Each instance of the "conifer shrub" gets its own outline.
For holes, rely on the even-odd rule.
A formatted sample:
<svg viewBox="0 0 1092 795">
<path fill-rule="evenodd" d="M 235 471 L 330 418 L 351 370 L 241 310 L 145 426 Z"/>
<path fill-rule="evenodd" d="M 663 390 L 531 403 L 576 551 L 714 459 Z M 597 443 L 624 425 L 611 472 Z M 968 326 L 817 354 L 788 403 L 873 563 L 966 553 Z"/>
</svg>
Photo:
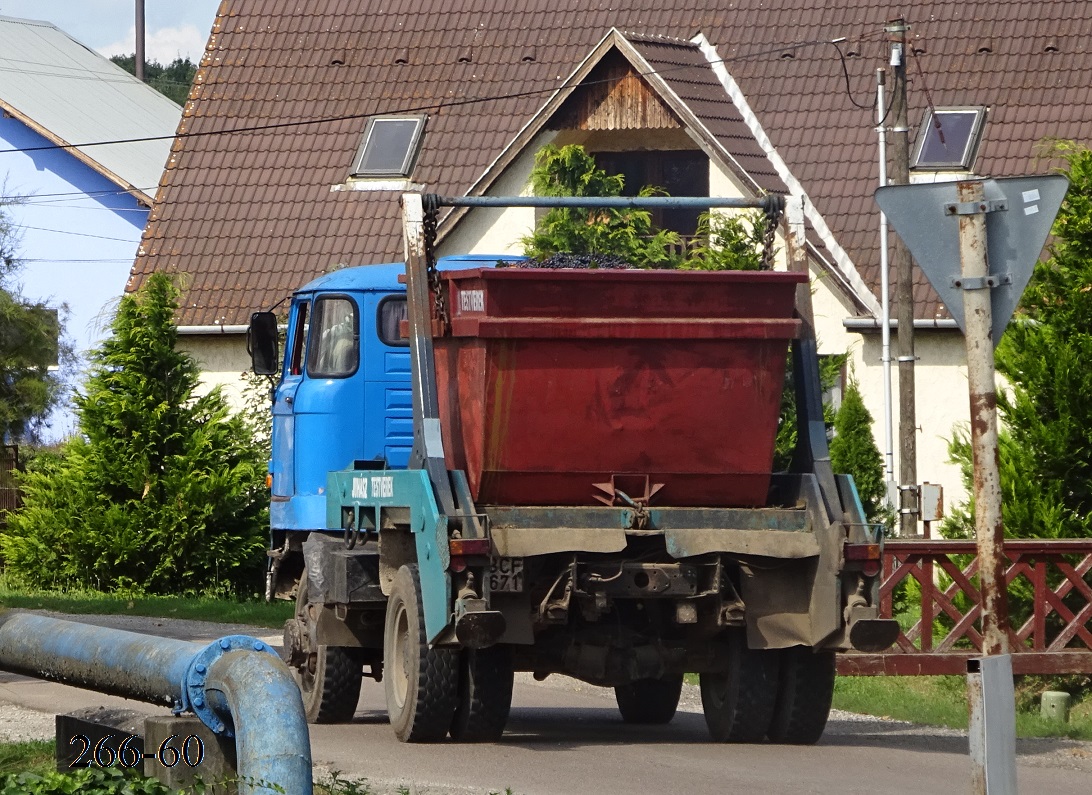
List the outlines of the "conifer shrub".
<svg viewBox="0 0 1092 795">
<path fill-rule="evenodd" d="M 864 403 L 857 381 L 851 377 L 846 387 L 841 404 L 834 418 L 834 436 L 830 443 L 830 454 L 832 466 L 836 472 L 852 475 L 867 518 L 871 522 L 888 525 L 893 517 L 886 503 L 886 487 L 883 469 L 883 460 L 872 433 L 873 418 Z"/>
<path fill-rule="evenodd" d="M 631 209 L 572 208 L 552 208 L 540 219 L 531 235 L 522 239 L 526 256 L 541 260 L 557 254 L 586 255 L 615 255 L 636 267 L 670 267 L 677 263 L 671 249 L 679 247 L 680 239 L 675 232 L 655 228 L 648 210 Z M 547 145 L 537 152 L 531 179 L 536 196 L 621 197 L 625 179 L 620 175 L 610 175 L 596 166 L 594 158 L 578 145 L 555 146 Z M 648 186 L 641 188 L 640 195 L 653 195 L 657 190 Z"/>
<path fill-rule="evenodd" d="M 153 274 L 139 293 L 124 296 L 112 325 L 112 334 L 94 354 L 90 376 L 75 400 L 80 434 L 65 445 L 61 455 L 24 477 L 24 508 L 9 516 L 9 525 L 0 542 L 9 574 L 32 586 L 76 585 L 104 590 L 128 589 L 136 593 L 193 593 L 255 588 L 262 572 L 267 495 L 264 487 L 265 459 L 244 419 L 232 414 L 218 388 L 198 396 L 199 369 L 193 358 L 176 348 L 177 329 L 173 322 L 179 291 L 167 274 Z"/>
</svg>

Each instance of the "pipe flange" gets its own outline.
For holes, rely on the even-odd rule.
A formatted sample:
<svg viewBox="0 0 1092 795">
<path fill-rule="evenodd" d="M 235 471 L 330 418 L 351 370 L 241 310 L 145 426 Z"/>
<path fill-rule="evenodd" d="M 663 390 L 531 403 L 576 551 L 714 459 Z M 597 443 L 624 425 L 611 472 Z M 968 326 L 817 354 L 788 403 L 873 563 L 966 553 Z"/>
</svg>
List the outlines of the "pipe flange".
<svg viewBox="0 0 1092 795">
<path fill-rule="evenodd" d="M 212 666 L 225 654 L 232 651 L 247 651 L 266 652 L 280 659 L 279 655 L 265 642 L 253 637 L 244 635 L 230 635 L 213 642 L 196 654 L 192 659 L 181 684 L 182 703 L 174 709 L 175 714 L 191 710 L 213 733 L 227 737 L 234 737 L 234 732 L 209 705 L 205 690 L 208 673 Z"/>
</svg>

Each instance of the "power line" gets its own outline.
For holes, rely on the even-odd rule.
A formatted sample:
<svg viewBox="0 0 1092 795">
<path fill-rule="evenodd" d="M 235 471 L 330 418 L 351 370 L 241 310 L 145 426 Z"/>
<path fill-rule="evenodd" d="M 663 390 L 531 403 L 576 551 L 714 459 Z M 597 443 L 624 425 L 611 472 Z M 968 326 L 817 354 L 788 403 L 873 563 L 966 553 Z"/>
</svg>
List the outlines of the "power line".
<svg viewBox="0 0 1092 795">
<path fill-rule="evenodd" d="M 172 140 L 297 128 L 305 126 L 365 119 L 374 116 L 376 112 L 367 112 L 292 121 L 168 135 L 98 141 L 75 144 L 55 144 L 15 149 L 0 149 L 0 154 L 52 151 L 60 149 L 81 149 L 99 146 L 128 144 L 164 140 Z M 551 94 L 559 90 L 561 85 L 546 88 L 454 100 L 441 100 L 420 105 L 384 110 L 383 114 L 409 114 Z M 716 63 L 734 63 L 771 55 L 783 56 L 787 52 L 817 46 L 823 46 L 835 43 L 830 40 L 822 39 L 782 45 L 751 53 L 704 62 L 702 67 Z M 639 73 L 638 76 L 662 75 L 681 70 L 694 69 L 695 65 L 685 64 L 662 69 L 655 69 Z M 611 83 L 613 78 L 605 78 L 601 80 L 582 82 L 584 86 Z"/>
<path fill-rule="evenodd" d="M 4 66 L 0 66 L 0 72 L 7 72 L 17 74 L 33 75 L 60 78 L 68 80 L 80 80 L 123 85 L 137 85 L 135 78 L 127 79 L 120 76 L 115 76 L 99 73 L 92 73 L 81 75 L 58 74 L 52 71 L 27 69 Z M 177 81 L 161 81 L 154 78 L 147 82 L 168 83 L 174 85 L 188 85 Z"/>
<path fill-rule="evenodd" d="M 84 237 L 135 244 L 137 241 L 124 238 L 120 238 L 63 230 L 53 229 L 31 226 L 19 225 L 17 229 L 24 230 L 30 230 Z"/>
<path fill-rule="evenodd" d="M 25 202 L 19 206 L 39 207 L 53 211 L 60 210 L 78 210 L 82 212 L 103 213 L 113 213 L 117 214 L 128 213 L 147 215 L 150 211 L 145 207 L 115 207 L 93 206 L 83 206 L 71 203 L 77 199 L 56 199 L 45 202 Z M 74 197 L 79 193 L 73 193 Z"/>
<path fill-rule="evenodd" d="M 128 258 L 112 258 L 90 259 L 63 259 L 41 258 L 18 258 L 20 264 L 122 264 L 133 264 L 135 257 Z"/>
<path fill-rule="evenodd" d="M 36 193 L 6 196 L 0 196 L 0 204 L 10 203 L 19 204 L 44 198 L 79 196 L 93 198 L 110 196 L 131 195 L 135 191 L 147 194 L 156 191 L 156 187 L 149 188 L 119 189 L 91 191 L 75 191 L 48 193 Z"/>
</svg>

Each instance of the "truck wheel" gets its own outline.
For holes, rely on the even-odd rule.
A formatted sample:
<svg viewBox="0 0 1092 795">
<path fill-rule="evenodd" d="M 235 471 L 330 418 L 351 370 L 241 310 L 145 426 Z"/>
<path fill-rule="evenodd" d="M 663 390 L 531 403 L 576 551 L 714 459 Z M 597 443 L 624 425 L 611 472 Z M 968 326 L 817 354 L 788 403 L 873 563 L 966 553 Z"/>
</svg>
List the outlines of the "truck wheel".
<svg viewBox="0 0 1092 795">
<path fill-rule="evenodd" d="M 774 716 L 768 735 L 771 742 L 791 744 L 815 744 L 822 735 L 830 712 L 836 675 L 836 661 L 834 652 L 815 652 L 809 647 L 797 646 L 782 650 L 781 655 L 778 695 Z"/>
<path fill-rule="evenodd" d="M 683 681 L 683 676 L 679 674 L 655 679 L 640 679 L 626 685 L 615 687 L 615 696 L 623 722 L 635 724 L 667 724 L 675 715 L 680 698 Z"/>
<path fill-rule="evenodd" d="M 363 662 L 360 649 L 320 645 L 314 646 L 304 629 L 307 625 L 306 611 L 307 601 L 307 575 L 305 570 L 301 577 L 298 588 L 295 619 L 290 620 L 289 624 L 295 622 L 295 627 L 286 626 L 284 644 L 293 676 L 300 689 L 307 721 L 311 723 L 342 723 L 351 721 L 360 697 Z"/>
<path fill-rule="evenodd" d="M 352 720 L 359 699 L 362 679 L 362 661 L 357 649 L 321 645 L 310 655 L 315 666 L 313 672 L 308 664 L 294 670 L 301 691 L 307 722 L 316 724 L 346 723 Z"/>
<path fill-rule="evenodd" d="M 513 665 L 510 650 L 502 645 L 479 649 L 464 649 L 460 655 L 459 686 L 459 698 L 450 729 L 451 738 L 460 742 L 495 742 L 501 738 L 510 711 L 514 678 Z"/>
<path fill-rule="evenodd" d="M 387 603 L 384 633 L 384 674 L 386 701 L 390 722 L 397 738 L 403 742 L 434 742 L 443 739 L 449 731 L 457 703 L 459 663 L 457 650 L 442 648 L 429 648 L 425 630 L 417 565 L 403 565 L 395 577 Z"/>
<path fill-rule="evenodd" d="M 779 656 L 777 650 L 756 650 L 748 648 L 744 632 L 731 634 L 729 642 L 729 669 L 727 673 L 701 673 L 700 686 L 705 719 L 712 738 L 719 742 L 748 743 L 760 742 L 767 734 L 773 718 L 778 690 L 778 670 Z"/>
</svg>

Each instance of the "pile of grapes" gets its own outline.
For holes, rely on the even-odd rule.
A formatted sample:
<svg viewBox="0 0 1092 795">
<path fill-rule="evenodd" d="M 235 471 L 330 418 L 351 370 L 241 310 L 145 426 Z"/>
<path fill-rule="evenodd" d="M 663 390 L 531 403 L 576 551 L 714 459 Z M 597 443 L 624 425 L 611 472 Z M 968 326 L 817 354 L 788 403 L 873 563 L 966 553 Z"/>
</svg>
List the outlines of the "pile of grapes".
<svg viewBox="0 0 1092 795">
<path fill-rule="evenodd" d="M 573 269 L 626 269 L 634 267 L 618 255 L 604 254 L 580 254 L 558 253 L 543 260 L 528 260 L 515 263 L 518 267 L 527 268 Z"/>
</svg>

